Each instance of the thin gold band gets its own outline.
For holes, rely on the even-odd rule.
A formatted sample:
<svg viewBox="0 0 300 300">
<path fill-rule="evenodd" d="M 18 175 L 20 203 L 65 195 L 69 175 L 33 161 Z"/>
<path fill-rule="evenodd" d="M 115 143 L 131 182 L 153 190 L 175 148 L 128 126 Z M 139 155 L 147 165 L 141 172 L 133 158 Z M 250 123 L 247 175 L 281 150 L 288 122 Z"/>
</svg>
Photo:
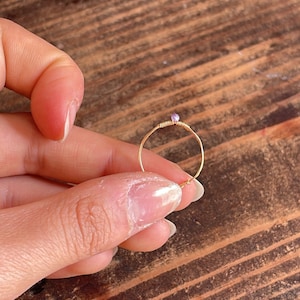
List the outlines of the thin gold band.
<svg viewBox="0 0 300 300">
<path fill-rule="evenodd" d="M 193 135 L 196 139 L 200 147 L 201 155 L 201 162 L 199 167 L 195 175 L 191 178 L 180 184 L 180 186 L 183 188 L 187 183 L 188 185 L 191 181 L 199 176 L 203 168 L 204 164 L 204 150 L 202 142 L 200 138 L 194 130 L 187 124 L 183 122 L 179 121 L 166 121 L 159 124 L 146 134 L 142 140 L 139 147 L 138 156 L 139 163 L 142 171 L 145 172 L 145 171 L 142 160 L 142 151 L 144 147 L 144 145 L 148 139 L 156 130 L 167 127 L 175 125 L 179 126 L 183 128 L 187 131 L 193 134 Z"/>
</svg>

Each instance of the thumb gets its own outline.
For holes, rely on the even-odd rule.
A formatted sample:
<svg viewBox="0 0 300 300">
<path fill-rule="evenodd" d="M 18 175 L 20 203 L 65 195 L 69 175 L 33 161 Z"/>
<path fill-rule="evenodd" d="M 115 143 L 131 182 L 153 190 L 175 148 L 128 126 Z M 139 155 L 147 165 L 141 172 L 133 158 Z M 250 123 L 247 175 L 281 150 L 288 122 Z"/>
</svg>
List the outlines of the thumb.
<svg viewBox="0 0 300 300">
<path fill-rule="evenodd" d="M 14 208 L 5 209 L 0 211 L 0 294 L 5 295 L 4 299 L 8 299 L 18 296 L 36 282 L 60 269 L 94 255 L 115 247 L 136 233 L 166 216 L 178 206 L 181 200 L 181 188 L 176 184 L 162 177 L 149 173 L 122 173 L 88 181 L 47 199 Z"/>
</svg>

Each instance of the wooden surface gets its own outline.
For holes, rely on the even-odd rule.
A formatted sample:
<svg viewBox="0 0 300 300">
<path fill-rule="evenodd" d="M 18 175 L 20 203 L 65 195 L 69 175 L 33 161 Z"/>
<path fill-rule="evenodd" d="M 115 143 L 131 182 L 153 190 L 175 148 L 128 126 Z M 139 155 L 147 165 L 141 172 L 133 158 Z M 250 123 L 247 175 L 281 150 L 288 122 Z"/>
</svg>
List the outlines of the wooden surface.
<svg viewBox="0 0 300 300">
<path fill-rule="evenodd" d="M 1 0 L 0 15 L 12 19 L 70 54 L 83 70 L 86 81 L 85 99 L 77 119 L 79 125 L 110 136 L 137 144 L 148 130 L 158 123 L 167 119 L 174 110 L 202 137 L 206 152 L 206 164 L 199 178 L 205 187 L 205 196 L 185 210 L 171 215 L 170 219 L 176 223 L 178 232 L 164 247 L 152 253 L 132 253 L 120 250 L 108 269 L 94 275 L 54 281 L 44 280 L 18 299 L 233 299 L 300 299 L 300 61 L 300 0 L 247 0 L 243 1 L 193 0 L 177 0 L 43 1 L 31 0 L 25 1 Z M 170 130 L 153 137 L 147 146 L 174 160 L 191 173 L 195 171 L 199 161 L 198 149 L 192 138 L 179 131 Z M 28 101 L 5 90 L 2 94 L 1 112 L 29 110 Z"/>
</svg>

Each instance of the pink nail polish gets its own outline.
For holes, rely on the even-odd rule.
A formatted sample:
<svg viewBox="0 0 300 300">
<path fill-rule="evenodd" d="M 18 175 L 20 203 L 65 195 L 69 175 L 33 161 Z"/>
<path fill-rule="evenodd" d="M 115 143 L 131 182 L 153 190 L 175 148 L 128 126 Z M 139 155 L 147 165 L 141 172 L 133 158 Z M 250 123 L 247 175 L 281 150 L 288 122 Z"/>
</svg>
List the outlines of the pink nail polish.
<svg viewBox="0 0 300 300">
<path fill-rule="evenodd" d="M 132 222 L 133 230 L 144 228 L 163 218 L 170 213 L 174 211 L 181 201 L 182 191 L 179 185 L 165 179 L 157 177 L 157 180 L 144 181 L 134 184 L 130 189 L 128 194 L 129 202 L 129 216 Z"/>
</svg>

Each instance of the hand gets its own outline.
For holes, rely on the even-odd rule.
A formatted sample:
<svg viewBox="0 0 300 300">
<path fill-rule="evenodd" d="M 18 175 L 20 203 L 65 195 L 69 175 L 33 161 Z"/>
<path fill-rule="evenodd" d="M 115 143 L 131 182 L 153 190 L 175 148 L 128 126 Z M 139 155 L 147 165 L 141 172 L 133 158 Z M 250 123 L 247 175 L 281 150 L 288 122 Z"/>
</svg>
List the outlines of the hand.
<svg viewBox="0 0 300 300">
<path fill-rule="evenodd" d="M 175 182 L 182 183 L 189 176 L 174 164 L 165 160 L 146 150 L 143 156 L 144 165 L 151 173 L 141 173 L 137 158 L 137 147 L 76 127 L 72 129 L 63 143 L 52 141 L 44 137 L 36 127 L 34 121 L 41 123 L 39 128 L 43 127 L 42 120 L 27 114 L 2 114 L 0 118 L 0 142 L 1 148 L 0 165 L 0 294 L 3 300 L 15 298 L 36 282 L 45 277 L 59 278 L 91 273 L 101 270 L 109 263 L 118 246 L 135 251 L 151 251 L 163 245 L 174 230 L 174 226 L 164 219 L 170 212 L 184 208 L 203 194 L 203 187 L 195 181 L 181 190 Z M 45 132 L 53 134 L 49 125 Z M 47 75 L 43 80 L 47 88 Z M 62 99 L 58 88 L 57 97 Z M 17 85 L 14 90 L 20 91 Z M 61 86 L 62 92 L 66 88 Z"/>
<path fill-rule="evenodd" d="M 64 143 L 59 143 L 45 139 L 36 128 L 30 115 L 24 114 L 2 115 L 0 119 L 0 144 L 6 146 L 2 148 L 0 177 L 0 191 L 1 197 L 0 208 L 0 294 L 9 299 L 17 296 L 36 282 L 45 277 L 57 278 L 92 273 L 104 268 L 110 261 L 117 246 L 136 251 L 149 251 L 161 246 L 170 236 L 170 225 L 163 218 L 171 212 L 183 208 L 203 195 L 203 187 L 194 181 L 182 189 L 172 182 L 184 182 L 189 176 L 172 163 L 145 150 L 144 161 L 146 168 L 165 177 L 150 173 L 138 172 L 137 147 L 76 127 L 75 126 Z M 71 186 L 65 182 L 76 184 Z"/>
</svg>

